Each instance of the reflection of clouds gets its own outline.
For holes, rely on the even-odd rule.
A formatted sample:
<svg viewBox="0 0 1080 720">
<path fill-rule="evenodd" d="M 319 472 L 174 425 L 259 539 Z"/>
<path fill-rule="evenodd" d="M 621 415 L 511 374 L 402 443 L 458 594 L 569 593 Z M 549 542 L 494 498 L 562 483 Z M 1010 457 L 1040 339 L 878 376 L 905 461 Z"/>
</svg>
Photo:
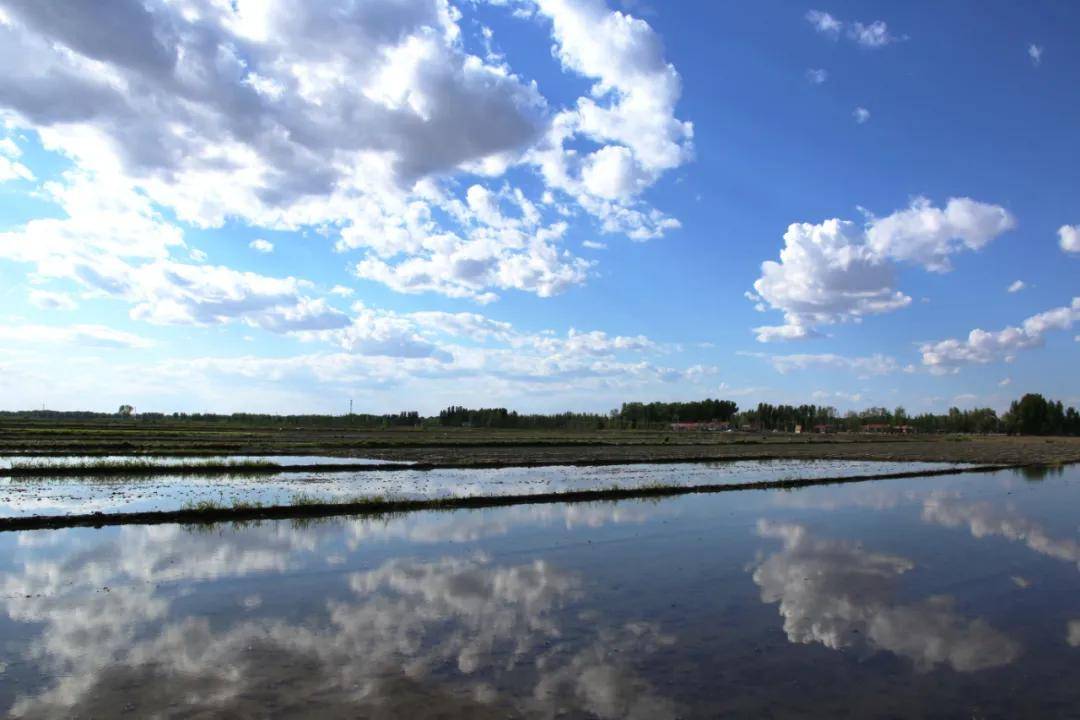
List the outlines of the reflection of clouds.
<svg viewBox="0 0 1080 720">
<path fill-rule="evenodd" d="M 894 508 L 904 501 L 911 501 L 916 495 L 911 491 L 902 492 L 896 488 L 875 484 L 856 486 L 832 486 L 800 488 L 798 492 L 786 492 L 773 494 L 770 499 L 775 506 L 793 509 L 833 510 L 850 507 L 883 510 Z"/>
<path fill-rule="evenodd" d="M 674 638 L 660 633 L 654 624 L 646 623 L 630 623 L 623 627 L 615 629 L 602 629 L 594 641 L 576 653 L 563 665 L 553 667 L 543 674 L 534 691 L 534 699 L 542 705 L 547 697 L 564 697 L 576 699 L 582 708 L 600 718 L 627 718 L 639 720 L 677 716 L 677 708 L 670 700 L 657 696 L 643 679 L 627 671 L 618 658 L 634 657 L 647 658 L 662 648 L 674 644 Z"/>
<path fill-rule="evenodd" d="M 468 542 L 505 535 L 513 528 L 528 526 L 548 527 L 561 525 L 569 530 L 579 527 L 594 528 L 615 524 L 640 524 L 658 517 L 671 516 L 678 511 L 671 505 L 661 505 L 645 500 L 621 500 L 616 502 L 570 503 L 514 506 L 492 510 L 411 513 L 385 518 L 359 518 L 349 522 L 349 547 L 354 550 L 366 541 L 406 540 L 419 543 Z"/>
<path fill-rule="evenodd" d="M 453 659 L 463 673 L 474 672 L 483 658 L 495 656 L 499 643 L 511 643 L 510 651 L 515 659 L 533 651 L 537 642 L 560 636 L 551 618 L 554 609 L 580 595 L 580 582 L 576 577 L 561 572 L 544 562 L 508 567 L 493 567 L 483 555 L 472 559 L 448 558 L 434 564 L 394 560 L 373 571 L 351 575 L 350 586 L 357 596 L 368 601 L 363 604 L 333 603 L 329 606 L 332 618 L 349 636 L 365 639 L 364 655 L 382 662 L 386 653 L 407 655 L 409 665 L 415 668 L 417 643 L 435 624 L 452 622 L 455 627 L 449 637 L 428 650 L 424 663 Z"/>
<path fill-rule="evenodd" d="M 1067 625 L 1066 640 L 1069 645 L 1073 647 L 1080 647 L 1080 619 L 1068 621 Z"/>
<path fill-rule="evenodd" d="M 1016 542 L 1022 542 L 1033 551 L 1060 560 L 1076 563 L 1080 563 L 1080 543 L 1071 539 L 1057 539 L 1050 537 L 1041 525 L 1010 508 L 998 509 L 988 502 L 969 502 L 955 496 L 936 494 L 925 500 L 922 514 L 923 520 L 952 528 L 967 526 L 972 535 L 977 538 L 996 536 Z"/>
<path fill-rule="evenodd" d="M 22 717 L 53 717 L 72 713 L 110 716 L 127 707 L 140 716 L 180 709 L 194 715 L 294 714 L 407 717 L 436 713 L 449 717 L 555 716 L 561 711 L 607 718 L 672 716 L 675 711 L 631 666 L 674 641 L 646 622 L 612 625 L 576 611 L 585 596 L 582 578 L 542 561 L 498 565 L 484 555 L 424 561 L 399 559 L 345 577 L 345 596 L 302 607 L 304 619 L 260 617 L 272 595 L 250 588 L 212 607 L 224 610 L 215 621 L 181 614 L 154 585 L 168 580 L 204 599 L 216 597 L 182 581 L 206 582 L 263 571 L 303 567 L 296 554 L 312 549 L 311 538 L 281 522 L 237 532 L 185 533 L 179 528 L 126 528 L 98 546 L 71 550 L 67 558 L 26 560 L 20 571 L 0 575 L 5 610 L 12 620 L 42 624 L 24 659 L 41 666 L 54 683 L 35 695 L 20 697 L 11 712 Z"/>
<path fill-rule="evenodd" d="M 935 597 L 913 604 L 897 604 L 894 599 L 897 578 L 915 566 L 903 557 L 869 552 L 852 543 L 814 538 L 801 525 L 772 523 L 763 520 L 758 522 L 759 535 L 783 541 L 783 549 L 765 559 L 754 569 L 753 579 L 760 587 L 763 602 L 779 602 L 786 634 L 791 642 L 804 643 L 818 642 L 832 649 L 865 646 L 885 650 L 912 660 L 918 668 L 926 669 L 944 663 L 959 671 L 973 671 L 1008 664 L 1018 655 L 1019 645 L 981 620 L 968 621 L 956 614 L 950 597 Z"/>
<path fill-rule="evenodd" d="M 284 523 L 275 523 L 257 532 L 226 534 L 227 530 L 210 529 L 192 533 L 177 525 L 133 526 L 120 528 L 110 535 L 111 540 L 97 544 L 58 560 L 36 560 L 29 554 L 23 559 L 21 572 L 0 575 L 0 593 L 9 596 L 45 595 L 50 597 L 77 589 L 100 588 L 118 583 L 160 583 L 181 580 L 209 580 L 224 576 L 242 576 L 257 572 L 282 571 L 290 566 L 290 555 L 303 550 L 314 550 L 312 538 Z M 69 544 L 77 548 L 82 546 L 81 538 L 98 538 L 99 531 L 79 530 L 77 535 L 70 535 Z"/>
</svg>

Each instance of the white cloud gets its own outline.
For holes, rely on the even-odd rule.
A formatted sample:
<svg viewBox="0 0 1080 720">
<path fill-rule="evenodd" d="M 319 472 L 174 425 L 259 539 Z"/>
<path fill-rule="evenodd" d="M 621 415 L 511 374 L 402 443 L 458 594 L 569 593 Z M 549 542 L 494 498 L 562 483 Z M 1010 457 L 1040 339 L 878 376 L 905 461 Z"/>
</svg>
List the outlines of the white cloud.
<svg viewBox="0 0 1080 720">
<path fill-rule="evenodd" d="M 430 254 L 410 257 L 395 263 L 378 257 L 369 257 L 356 264 L 354 271 L 358 277 L 381 282 L 398 292 L 411 293 L 434 291 L 452 297 L 470 298 L 481 303 L 491 302 L 497 297 L 489 288 L 526 290 L 542 297 L 555 295 L 585 281 L 592 263 L 557 247 L 568 227 L 564 222 L 552 226 L 530 229 L 511 224 L 498 229 L 489 227 L 478 229 L 468 240 L 445 235 L 430 238 Z"/>
<path fill-rule="evenodd" d="M 882 47 L 907 38 L 898 37 L 891 34 L 885 21 L 879 20 L 866 23 L 855 21 L 847 23 L 826 12 L 817 10 L 809 10 L 805 16 L 806 20 L 813 26 L 816 31 L 833 39 L 839 38 L 844 27 L 847 27 L 847 37 L 852 41 L 863 47 L 874 49 Z"/>
<path fill-rule="evenodd" d="M 643 241 L 680 225 L 640 199 L 643 191 L 692 156 L 692 126 L 673 115 L 681 91 L 679 74 L 664 58 L 660 39 L 647 23 L 594 1 L 543 0 L 518 7 L 550 19 L 556 56 L 565 70 L 593 80 L 591 91 L 565 108 L 552 108 L 534 83 L 515 74 L 500 54 L 470 55 L 457 9 L 443 0 L 383 0 L 359 4 L 338 0 L 314 5 L 230 4 L 123 6 L 68 12 L 62 20 L 35 3 L 18 6 L 0 29 L 0 62 L 13 70 L 0 78 L 0 108 L 15 126 L 35 131 L 46 150 L 66 154 L 77 166 L 51 194 L 82 193 L 87 185 L 136 199 L 128 220 L 142 216 L 144 246 L 158 257 L 169 243 L 144 226 L 163 223 L 155 208 L 169 209 L 182 222 L 213 228 L 232 220 L 274 229 L 316 228 L 339 236 L 336 249 L 366 253 L 354 266 L 359 274 L 403 292 L 429 291 L 490 302 L 499 288 L 550 295 L 585 281 L 589 264 L 560 247 L 564 228 L 543 214 L 574 215 L 580 209 L 598 218 L 601 229 Z M 513 232 L 500 223 L 500 217 L 456 196 L 455 173 L 472 173 L 495 199 L 492 209 L 511 201 L 523 215 Z M 537 208 L 518 188 L 495 188 L 497 178 L 516 166 L 531 168 L 545 181 L 539 194 L 552 201 Z M 7 154 L 0 173 L 19 173 Z M 583 154 L 579 140 L 600 146 Z M 111 40 L 121 30 L 127 40 L 120 46 Z"/>
<path fill-rule="evenodd" d="M 1041 63 L 1043 54 L 1043 47 L 1035 44 L 1029 44 L 1027 48 L 1027 53 L 1033 64 L 1038 67 Z"/>
<path fill-rule="evenodd" d="M 806 20 L 811 23 L 817 31 L 837 38 L 842 27 L 842 23 L 830 14 L 826 12 L 812 9 L 806 13 Z"/>
<path fill-rule="evenodd" d="M 272 253 L 274 250 L 274 244 L 262 238 L 254 239 L 249 243 L 249 247 L 257 252 L 265 254 Z"/>
<path fill-rule="evenodd" d="M 150 347 L 153 343 L 145 338 L 123 331 L 96 324 L 76 324 L 67 326 L 25 325 L 0 325 L 0 338 L 8 343 L 29 344 L 61 344 L 89 348 L 120 349 L 133 349 Z"/>
<path fill-rule="evenodd" d="M 824 69 L 808 69 L 806 72 L 806 76 L 808 81 L 813 84 L 823 84 L 828 78 L 828 72 Z"/>
<path fill-rule="evenodd" d="M 586 240 L 582 242 L 582 246 L 589 249 L 596 250 L 603 250 L 607 249 L 607 245 L 605 243 L 591 240 Z"/>
<path fill-rule="evenodd" d="M 752 295 L 760 310 L 770 308 L 784 312 L 785 325 L 754 328 L 760 342 L 815 337 L 814 326 L 859 320 L 866 316 L 894 311 L 910 304 L 911 298 L 895 288 L 895 270 L 898 263 L 914 263 L 936 273 L 951 270 L 950 256 L 965 250 L 978 250 L 1016 223 L 1005 209 L 964 198 L 951 198 L 944 209 L 934 208 L 926 198 L 915 198 L 910 207 L 881 218 L 870 216 L 862 228 L 851 221 L 831 219 L 818 224 L 795 223 L 786 230 L 779 262 L 764 261 Z"/>
<path fill-rule="evenodd" d="M 853 22 L 849 29 L 849 36 L 861 46 L 869 48 L 878 48 L 896 42 L 898 38 L 890 34 L 886 22 L 878 20 L 867 24 L 859 22 Z"/>
<path fill-rule="evenodd" d="M 586 211 L 602 220 L 604 231 L 625 233 L 638 240 L 656 237 L 679 224 L 658 212 L 637 207 L 636 196 L 659 179 L 662 174 L 683 164 L 692 157 L 693 124 L 675 118 L 674 109 L 681 93 L 681 80 L 675 68 L 664 59 L 661 41 L 646 21 L 609 9 L 599 0 L 536 0 L 536 10 L 552 22 L 555 52 L 565 68 L 595 81 L 589 97 L 579 98 L 575 107 L 556 114 L 544 141 L 529 155 L 548 185 L 573 197 Z M 580 155 L 565 146 L 579 136 L 601 145 L 597 150 Z"/>
<path fill-rule="evenodd" d="M 998 384 L 999 387 L 1007 387 L 1012 384 L 1012 377 L 1004 377 Z"/>
<path fill-rule="evenodd" d="M 1065 252 L 1070 253 L 1080 253 L 1080 225 L 1069 226 L 1064 224 L 1058 231 L 1060 248 Z"/>
<path fill-rule="evenodd" d="M 996 237 L 1016 226 L 1016 221 L 1008 211 L 999 206 L 978 202 L 968 198 L 950 198 L 943 209 L 933 207 L 928 199 L 919 196 L 913 200 L 909 208 L 882 218 L 872 218 L 867 228 L 867 243 L 876 254 L 900 261 L 911 261 L 935 272 L 951 271 L 950 256 L 964 250 L 980 250 Z"/>
<path fill-rule="evenodd" d="M 206 4 L 195 14 L 169 4 L 150 10 L 126 5 L 67 13 L 62 21 L 33 2 L 12 9 L 13 24 L 0 28 L 7 57 L 3 96 L 25 123 L 45 131 L 46 141 L 85 161 L 119 162 L 132 176 L 161 181 L 159 201 L 169 202 L 171 191 L 211 196 L 187 219 L 217 225 L 224 214 L 257 215 L 275 205 L 288 206 L 349 182 L 359 154 L 387 153 L 396 177 L 404 181 L 524 148 L 542 132 L 544 102 L 533 86 L 499 66 L 489 65 L 461 50 L 455 10 L 439 0 L 407 0 L 358 5 L 332 2 L 300 6 Z M 120 29 L 128 40 L 121 47 L 108 38 Z M 63 97 L 64 103 L 41 103 L 39 97 Z M 91 136 L 100 147 L 86 145 Z"/>
<path fill-rule="evenodd" d="M 966 339 L 951 339 L 920 344 L 923 364 L 936 373 L 955 372 L 963 365 L 984 364 L 997 361 L 1011 361 L 1019 350 L 1042 345 L 1046 332 L 1054 330 L 1068 330 L 1075 324 L 1080 323 L 1080 297 L 1075 297 L 1070 305 L 1060 307 L 1029 317 L 1019 326 L 1010 326 L 998 331 L 972 330 Z"/>
<path fill-rule="evenodd" d="M 760 326 L 753 328 L 758 341 L 765 343 L 778 341 L 799 340 L 820 337 L 820 334 L 804 325 L 792 324 L 775 326 Z"/>
<path fill-rule="evenodd" d="M 200 249 L 193 248 L 189 250 L 189 255 L 190 259 L 197 263 L 201 263 L 206 262 L 208 258 L 208 254 Z"/>
<path fill-rule="evenodd" d="M 33 173 L 24 165 L 16 160 L 22 155 L 22 151 L 11 138 L 0 137 L 0 183 L 19 179 L 29 181 L 35 180 Z"/>
<path fill-rule="evenodd" d="M 858 318 L 866 315 L 891 311 L 908 305 L 911 299 L 894 288 L 893 264 L 874 253 L 865 241 L 865 231 L 849 221 L 833 219 L 817 225 L 806 223 L 792 224 L 785 233 L 779 262 L 767 261 L 762 264 L 762 275 L 754 284 L 754 290 L 766 305 L 785 312 L 785 326 L 755 328 L 759 341 L 765 342 L 778 339 L 803 339 L 814 335 L 813 326 Z"/>
<path fill-rule="evenodd" d="M 880 354 L 860 357 L 848 357 L 835 354 L 805 354 L 771 355 L 759 353 L 740 353 L 753 357 L 758 357 L 766 360 L 781 374 L 815 368 L 828 368 L 844 370 L 854 374 L 859 378 L 896 373 L 902 368 L 894 358 Z"/>
<path fill-rule="evenodd" d="M 351 288 L 345 286 L 339 285 L 334 285 L 330 290 L 330 294 L 342 297 L 349 297 L 353 295 L 355 291 Z"/>
<path fill-rule="evenodd" d="M 9 232 L 0 232 L 0 258 L 33 265 L 37 277 L 73 280 L 90 293 L 129 301 L 133 318 L 160 324 L 219 324 L 237 320 L 274 332 L 335 327 L 347 324 L 346 316 L 303 292 L 308 284 L 296 278 L 274 278 L 219 266 L 193 265 L 171 260 L 170 253 L 185 246 L 181 229 L 163 219 L 144 194 L 119 182 L 99 184 L 83 173 L 69 173 L 63 183 L 46 183 L 45 190 L 66 213 L 68 217 L 35 219 Z M 205 254 L 190 248 L 187 254 L 197 261 L 205 260 Z"/>
<path fill-rule="evenodd" d="M 1026 283 L 1020 280 L 1016 280 L 1008 286 L 1007 291 L 1009 293 L 1016 293 L 1026 288 Z"/>
<path fill-rule="evenodd" d="M 39 309 L 54 310 L 63 310 L 68 311 L 76 309 L 78 306 L 74 299 L 66 293 L 41 290 L 30 290 L 29 297 L 30 303 Z"/>
<path fill-rule="evenodd" d="M 857 124 L 864 124 L 869 121 L 871 115 L 870 111 L 865 108 L 860 106 L 861 107 L 856 107 L 852 114 Z"/>
</svg>

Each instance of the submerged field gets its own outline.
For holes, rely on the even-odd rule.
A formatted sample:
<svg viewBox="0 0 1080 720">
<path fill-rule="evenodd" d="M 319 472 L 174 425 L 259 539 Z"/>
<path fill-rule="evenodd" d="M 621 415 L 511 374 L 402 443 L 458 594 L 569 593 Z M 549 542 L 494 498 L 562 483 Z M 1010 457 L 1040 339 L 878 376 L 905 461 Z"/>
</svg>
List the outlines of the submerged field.
<svg viewBox="0 0 1080 720">
<path fill-rule="evenodd" d="M 23 718 L 143 716 L 540 718 L 857 717 L 1065 717 L 1080 705 L 1075 669 L 1080 648 L 1080 468 L 1069 466 L 1041 474 L 1015 471 L 618 502 L 554 504 L 375 517 L 185 526 L 175 524 L 0 533 L 0 715 Z"/>
<path fill-rule="evenodd" d="M 252 464 L 250 472 L 241 472 L 247 466 L 233 458 L 210 459 L 207 467 L 236 469 L 237 473 L 217 474 L 189 472 L 179 459 L 163 459 L 157 474 L 146 472 L 159 459 L 136 465 L 133 476 L 113 473 L 94 475 L 94 464 L 75 466 L 88 468 L 83 475 L 6 475 L 0 458 L 0 530 L 4 519 L 37 516 L 75 516 L 96 513 L 132 513 L 200 509 L 204 511 L 250 510 L 263 507 L 348 503 L 371 505 L 372 501 L 437 500 L 460 498 L 533 497 L 583 491 L 608 492 L 623 490 L 748 485 L 777 482 L 939 472 L 970 466 L 942 463 L 908 463 L 867 461 L 799 460 L 731 461 L 709 463 L 526 467 L 480 469 L 458 468 L 414 470 L 407 466 L 385 471 L 377 464 L 365 470 L 337 469 L 352 467 L 327 461 L 320 472 L 262 472 L 266 467 Z M 122 461 L 109 460 L 108 468 L 123 467 Z M 69 464 L 57 463 L 53 472 L 73 467 Z M 304 461 L 319 463 L 326 458 L 307 457 Z M 38 467 L 36 459 L 23 461 L 31 467 Z"/>
</svg>

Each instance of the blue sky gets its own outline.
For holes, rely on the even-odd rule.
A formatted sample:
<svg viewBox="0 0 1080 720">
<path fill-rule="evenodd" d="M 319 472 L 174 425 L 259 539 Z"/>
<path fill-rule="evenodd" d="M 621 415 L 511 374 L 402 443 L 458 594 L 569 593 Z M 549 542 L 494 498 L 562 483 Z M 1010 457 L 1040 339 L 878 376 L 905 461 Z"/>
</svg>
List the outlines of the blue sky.
<svg viewBox="0 0 1080 720">
<path fill-rule="evenodd" d="M 436 410 L 448 404 L 503 405 L 525 410 L 608 410 L 623 401 L 727 397 L 740 402 L 813 402 L 845 409 L 900 404 L 913 411 L 1006 404 L 1025 391 L 1080 402 L 1080 194 L 1076 33 L 1080 11 L 1068 4 L 960 3 L 657 3 L 590 0 L 372 0 L 360 3 L 120 2 L 97 6 L 0 2 L 0 123 L 0 408 L 181 410 L 341 412 L 351 397 L 362 411 Z"/>
</svg>

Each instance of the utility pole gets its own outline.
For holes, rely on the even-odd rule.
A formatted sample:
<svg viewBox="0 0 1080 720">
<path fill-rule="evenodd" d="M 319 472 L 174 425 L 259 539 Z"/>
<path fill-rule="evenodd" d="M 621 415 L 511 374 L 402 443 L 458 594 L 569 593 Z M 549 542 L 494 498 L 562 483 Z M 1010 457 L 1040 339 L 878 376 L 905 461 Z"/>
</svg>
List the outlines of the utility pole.
<svg viewBox="0 0 1080 720">
<path fill-rule="evenodd" d="M 349 416 L 353 415 L 353 400 L 351 397 L 349 400 Z"/>
</svg>

